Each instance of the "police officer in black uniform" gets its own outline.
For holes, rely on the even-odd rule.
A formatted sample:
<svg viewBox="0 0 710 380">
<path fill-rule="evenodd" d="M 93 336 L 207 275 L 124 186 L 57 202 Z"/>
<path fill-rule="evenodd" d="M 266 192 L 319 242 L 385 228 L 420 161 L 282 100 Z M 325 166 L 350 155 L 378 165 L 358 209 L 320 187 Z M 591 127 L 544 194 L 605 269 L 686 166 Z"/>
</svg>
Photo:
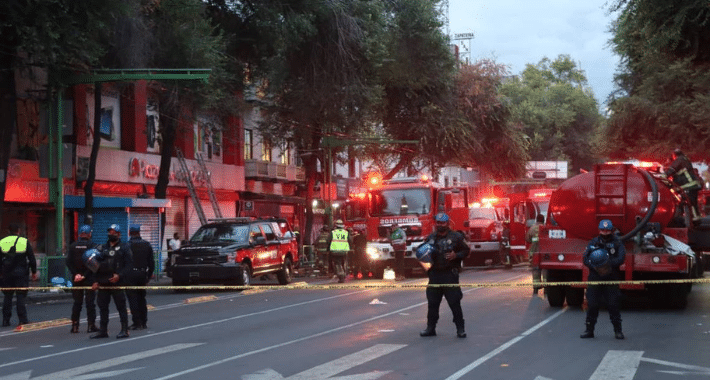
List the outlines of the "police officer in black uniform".
<svg viewBox="0 0 710 380">
<path fill-rule="evenodd" d="M 0 262 L 2 266 L 2 270 L 3 286 L 9 288 L 24 288 L 29 287 L 29 272 L 32 272 L 32 280 L 36 281 L 38 277 L 37 270 L 36 261 L 32 247 L 27 238 L 19 236 L 20 230 L 19 224 L 11 223 L 8 227 L 9 236 L 7 236 L 0 241 Z M 4 298 L 2 311 L 3 315 L 2 327 L 10 326 L 11 312 L 13 296 L 16 296 L 16 308 L 19 320 L 19 325 L 28 324 L 28 319 L 25 301 L 28 291 L 26 290 L 3 290 Z"/>
<path fill-rule="evenodd" d="M 429 285 L 459 284 L 459 272 L 462 260 L 469 255 L 469 247 L 465 242 L 462 234 L 451 230 L 449 226 L 450 222 L 449 216 L 444 213 L 438 213 L 435 217 L 436 231 L 428 236 L 425 242 L 431 244 L 434 249 L 431 254 L 431 267 L 427 272 L 429 279 Z M 421 337 L 436 336 L 435 328 L 439 318 L 439 307 L 444 296 L 453 314 L 453 320 L 457 329 L 457 337 L 462 338 L 466 337 L 461 301 L 463 294 L 459 286 L 438 286 L 434 287 L 427 287 L 426 294 L 428 303 L 427 328 L 419 333 Z"/>
<path fill-rule="evenodd" d="M 135 224 L 130 226 L 129 231 L 130 237 L 129 242 L 133 256 L 133 267 L 128 279 L 130 286 L 146 286 L 153 274 L 155 266 L 154 263 L 153 249 L 150 243 L 140 237 L 140 225 Z M 130 289 L 126 291 L 128 299 L 133 323 L 129 328 L 133 330 L 147 329 L 147 314 L 146 289 Z"/>
<path fill-rule="evenodd" d="M 605 219 L 599 222 L 599 235 L 589 242 L 583 256 L 583 264 L 589 268 L 588 281 L 619 281 L 622 277 L 619 267 L 624 263 L 626 253 L 624 245 L 620 238 L 613 233 L 614 228 L 611 220 Z M 611 322 L 613 325 L 616 339 L 624 339 L 621 322 L 620 307 L 620 290 L 618 285 L 588 285 L 586 292 L 588 306 L 585 324 L 586 330 L 579 338 L 593 338 L 595 325 L 598 317 L 601 297 L 605 298 Z M 608 260 L 604 266 L 596 266 L 591 259 L 592 252 L 602 248 L 608 252 Z"/>
<path fill-rule="evenodd" d="M 69 246 L 66 260 L 66 265 L 70 273 L 73 284 L 72 292 L 73 302 L 71 317 L 72 325 L 70 333 L 79 333 L 79 320 L 83 303 L 85 303 L 87 316 L 88 327 L 87 332 L 97 332 L 100 330 L 95 326 L 96 316 L 96 308 L 95 304 L 96 292 L 92 290 L 77 289 L 74 287 L 87 287 L 93 285 L 93 273 L 85 264 L 83 260 L 83 255 L 88 249 L 97 248 L 98 245 L 91 240 L 92 232 L 91 226 L 87 225 L 82 225 L 79 230 L 79 240 L 73 243 Z"/>
<path fill-rule="evenodd" d="M 125 292 L 118 287 L 125 285 L 133 267 L 131 247 L 128 243 L 121 242 L 120 225 L 112 224 L 108 229 L 108 242 L 100 247 L 103 257 L 94 278 L 93 289 L 98 290 L 97 301 L 100 311 L 100 331 L 96 334 L 91 336 L 92 339 L 108 337 L 109 306 L 112 296 L 120 317 L 121 329 L 116 338 L 120 339 L 129 337 Z"/>
</svg>

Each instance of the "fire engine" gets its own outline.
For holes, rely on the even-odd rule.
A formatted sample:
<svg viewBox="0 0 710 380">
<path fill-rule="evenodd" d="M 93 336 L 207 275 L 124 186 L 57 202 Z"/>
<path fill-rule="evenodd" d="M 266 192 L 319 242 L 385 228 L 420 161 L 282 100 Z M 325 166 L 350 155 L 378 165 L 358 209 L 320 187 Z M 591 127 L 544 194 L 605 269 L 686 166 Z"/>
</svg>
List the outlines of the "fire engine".
<svg viewBox="0 0 710 380">
<path fill-rule="evenodd" d="M 565 181 L 550 196 L 546 224 L 540 229 L 539 252 L 533 256 L 533 264 L 541 267 L 546 282 L 585 282 L 590 271 L 581 262 L 588 241 L 598 234 L 597 226 L 600 220 L 609 219 L 618 230 L 627 252 L 625 262 L 621 267 L 625 281 L 635 281 L 621 284 L 622 291 L 643 290 L 658 306 L 685 307 L 692 282 L 654 281 L 655 280 L 683 280 L 701 277 L 703 273 L 703 252 L 710 250 L 710 227 L 703 224 L 696 226 L 691 222 L 688 199 L 684 191 L 667 180 L 660 172 L 660 166 L 636 165 L 625 163 L 596 164 L 593 171 L 575 176 Z M 546 286 L 545 291 L 549 304 L 557 308 L 566 302 L 570 306 L 580 306 L 584 299 L 584 284 L 565 286 Z"/>
<path fill-rule="evenodd" d="M 343 218 L 346 226 L 357 232 L 362 240 L 361 244 L 355 239 L 355 257 L 361 257 L 365 263 L 358 264 L 358 259 L 351 267 L 361 267 L 370 272 L 377 278 L 381 278 L 386 267 L 394 268 L 394 252 L 388 238 L 392 224 L 396 223 L 405 230 L 407 237 L 407 246 L 405 256 L 405 267 L 410 271 L 421 268 L 413 253 L 414 249 L 434 230 L 434 216 L 441 211 L 447 213 L 451 220 L 450 225 L 453 230 L 461 230 L 469 216 L 469 201 L 468 188 L 448 187 L 440 187 L 433 183 L 425 176 L 417 178 L 400 178 L 383 181 L 379 175 L 372 175 L 367 179 L 368 187 L 359 193 L 351 194 L 343 207 Z"/>
</svg>

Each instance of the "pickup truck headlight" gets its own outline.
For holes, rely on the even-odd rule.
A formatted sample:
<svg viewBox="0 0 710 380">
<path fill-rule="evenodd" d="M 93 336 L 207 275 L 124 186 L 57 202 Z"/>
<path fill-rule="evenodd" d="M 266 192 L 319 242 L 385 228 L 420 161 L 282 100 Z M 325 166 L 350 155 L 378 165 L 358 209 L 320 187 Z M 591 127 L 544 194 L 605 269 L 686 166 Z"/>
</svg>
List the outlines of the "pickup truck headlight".
<svg viewBox="0 0 710 380">
<path fill-rule="evenodd" d="M 376 260 L 380 258 L 381 254 L 381 250 L 375 247 L 369 246 L 366 249 L 366 253 L 369 259 L 372 260 Z"/>
</svg>

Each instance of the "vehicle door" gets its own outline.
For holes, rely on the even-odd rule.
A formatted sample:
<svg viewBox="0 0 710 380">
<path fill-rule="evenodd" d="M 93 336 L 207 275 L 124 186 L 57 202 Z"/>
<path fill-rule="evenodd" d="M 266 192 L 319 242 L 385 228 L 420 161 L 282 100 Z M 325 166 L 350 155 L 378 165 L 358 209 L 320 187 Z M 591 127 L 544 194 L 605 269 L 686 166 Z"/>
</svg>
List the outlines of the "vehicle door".
<svg viewBox="0 0 710 380">
<path fill-rule="evenodd" d="M 268 222 L 258 224 L 263 232 L 266 239 L 266 247 L 264 255 L 265 265 L 273 269 L 281 266 L 282 263 L 279 251 L 281 242 L 274 227 L 279 228 Z"/>
<path fill-rule="evenodd" d="M 250 241 L 252 245 L 252 265 L 255 273 L 260 272 L 268 268 L 269 264 L 266 239 L 258 223 L 252 223 L 250 226 L 249 235 Z"/>
</svg>

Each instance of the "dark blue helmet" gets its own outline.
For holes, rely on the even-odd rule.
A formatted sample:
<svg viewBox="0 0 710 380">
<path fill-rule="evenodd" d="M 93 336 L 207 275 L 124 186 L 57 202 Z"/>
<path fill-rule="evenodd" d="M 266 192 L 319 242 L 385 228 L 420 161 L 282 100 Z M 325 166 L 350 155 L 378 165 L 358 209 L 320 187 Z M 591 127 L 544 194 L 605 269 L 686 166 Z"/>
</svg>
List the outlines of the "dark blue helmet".
<svg viewBox="0 0 710 380">
<path fill-rule="evenodd" d="M 107 230 L 108 231 L 113 230 L 120 233 L 121 231 L 120 225 L 116 224 L 111 224 Z"/>
<path fill-rule="evenodd" d="M 436 213 L 435 220 L 437 222 L 449 222 L 450 218 L 449 217 L 446 213 L 441 212 L 437 214 Z"/>
<path fill-rule="evenodd" d="M 425 243 L 421 245 L 416 249 L 415 254 L 417 259 L 422 262 L 431 263 L 432 259 L 431 258 L 431 253 L 433 252 L 434 248 L 430 243 Z"/>
<path fill-rule="evenodd" d="M 609 259 L 609 254 L 607 250 L 602 248 L 598 248 L 591 252 L 589 256 L 590 264 L 594 267 L 599 267 L 604 265 L 608 263 Z"/>
<path fill-rule="evenodd" d="M 99 268 L 99 262 L 103 257 L 102 252 L 96 249 L 92 248 L 85 251 L 83 255 L 82 254 L 82 259 L 84 263 L 92 272 L 96 273 Z"/>
<path fill-rule="evenodd" d="M 78 234 L 88 234 L 92 233 L 92 229 L 91 226 L 85 224 L 80 227 L 78 232 L 80 233 Z"/>
<path fill-rule="evenodd" d="M 611 221 L 607 219 L 605 219 L 600 221 L 598 229 L 601 230 L 609 231 L 613 231 L 614 229 L 614 227 Z"/>
</svg>

